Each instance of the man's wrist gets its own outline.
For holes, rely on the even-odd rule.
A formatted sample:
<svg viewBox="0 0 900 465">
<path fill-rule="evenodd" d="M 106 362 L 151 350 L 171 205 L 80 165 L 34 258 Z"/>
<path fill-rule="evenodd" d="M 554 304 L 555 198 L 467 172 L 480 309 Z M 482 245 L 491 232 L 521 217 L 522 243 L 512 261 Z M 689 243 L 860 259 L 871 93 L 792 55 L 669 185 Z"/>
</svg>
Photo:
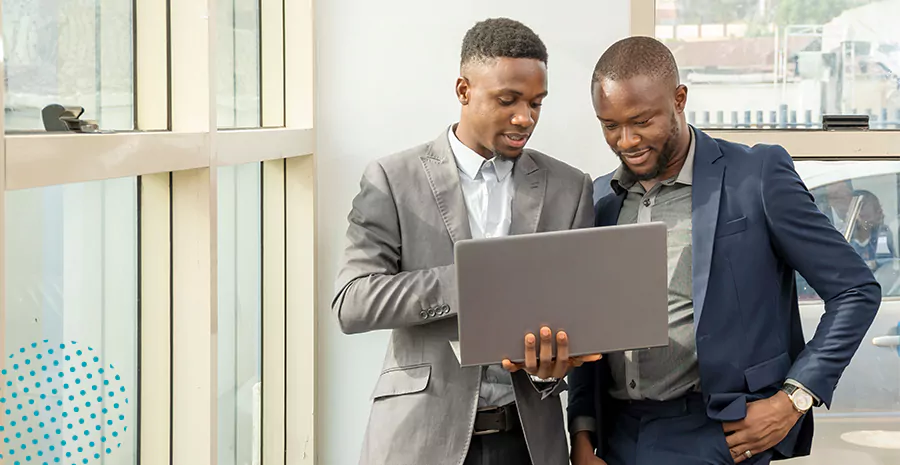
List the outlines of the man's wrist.
<svg viewBox="0 0 900 465">
<path fill-rule="evenodd" d="M 785 393 L 790 401 L 793 408 L 802 415 L 805 414 L 813 407 L 817 404 L 817 399 L 811 392 L 799 383 L 791 379 L 787 379 L 783 385 L 781 391 Z"/>
<path fill-rule="evenodd" d="M 803 413 L 798 410 L 793 401 L 788 394 L 788 393 L 783 390 L 778 392 L 775 398 L 778 401 L 779 409 L 787 415 L 799 417 L 802 416 Z"/>
<path fill-rule="evenodd" d="M 592 434 L 588 431 L 579 431 L 574 435 L 572 453 L 573 457 L 578 457 L 593 456 L 595 455 L 595 450 L 590 435 Z"/>
</svg>

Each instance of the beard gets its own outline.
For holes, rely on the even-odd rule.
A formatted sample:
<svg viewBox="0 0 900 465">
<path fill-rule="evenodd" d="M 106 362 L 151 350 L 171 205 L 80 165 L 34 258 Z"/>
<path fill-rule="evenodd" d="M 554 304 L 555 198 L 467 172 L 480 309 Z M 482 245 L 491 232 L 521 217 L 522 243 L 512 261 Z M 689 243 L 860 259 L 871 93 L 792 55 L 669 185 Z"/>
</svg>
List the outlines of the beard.
<svg viewBox="0 0 900 465">
<path fill-rule="evenodd" d="M 642 174 L 635 173 L 625 162 L 625 158 L 620 151 L 615 151 L 620 160 L 621 165 L 629 175 L 633 176 L 637 181 L 646 181 L 655 179 L 664 173 L 675 153 L 677 149 L 677 143 L 680 132 L 677 119 L 673 113 L 671 120 L 671 129 L 668 137 L 659 153 L 655 166 L 649 171 Z"/>
<path fill-rule="evenodd" d="M 524 147 L 520 153 L 514 156 L 503 154 L 496 150 L 492 150 L 492 156 L 500 160 L 509 161 L 515 163 L 520 156 L 524 153 Z"/>
</svg>

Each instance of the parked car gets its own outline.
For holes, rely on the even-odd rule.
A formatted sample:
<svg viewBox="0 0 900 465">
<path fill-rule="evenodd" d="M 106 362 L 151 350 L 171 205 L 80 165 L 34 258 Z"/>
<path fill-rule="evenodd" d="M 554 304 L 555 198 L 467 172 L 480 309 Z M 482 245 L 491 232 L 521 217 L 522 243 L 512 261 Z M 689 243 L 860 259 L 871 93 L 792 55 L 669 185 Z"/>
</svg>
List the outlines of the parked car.
<svg viewBox="0 0 900 465">
<path fill-rule="evenodd" d="M 790 463 L 809 465 L 900 465 L 900 258 L 892 244 L 897 244 L 900 227 L 900 162 L 863 162 L 797 162 L 797 168 L 821 209 L 833 222 L 869 264 L 882 287 L 883 301 L 876 318 L 851 363 L 845 371 L 837 386 L 831 409 L 819 408 L 815 410 L 815 437 L 811 456 L 790 461 Z M 824 303 L 798 274 L 798 292 L 800 296 L 800 310 L 806 340 L 811 339 L 824 311 Z"/>
</svg>

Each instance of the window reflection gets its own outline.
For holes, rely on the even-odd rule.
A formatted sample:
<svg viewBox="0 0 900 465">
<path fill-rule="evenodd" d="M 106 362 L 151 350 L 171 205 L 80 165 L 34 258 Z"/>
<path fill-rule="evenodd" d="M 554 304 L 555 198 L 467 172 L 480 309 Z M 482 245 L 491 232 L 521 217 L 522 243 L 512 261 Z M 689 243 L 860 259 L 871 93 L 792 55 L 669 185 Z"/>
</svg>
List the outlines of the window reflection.
<svg viewBox="0 0 900 465">
<path fill-rule="evenodd" d="M 847 172 L 842 178 L 819 185 L 810 185 L 810 191 L 815 198 L 816 204 L 875 274 L 881 284 L 883 296 L 900 296 L 900 262 L 896 247 L 900 213 L 898 209 L 898 191 L 900 187 L 900 166 L 882 166 L 891 171 L 880 174 L 868 174 L 858 177 L 852 177 L 853 167 L 870 162 L 860 162 L 849 166 L 843 163 L 824 163 L 824 167 L 833 164 L 832 173 Z M 814 300 L 819 298 L 802 276 L 798 275 L 798 295 L 803 300 Z M 872 172 L 868 166 L 866 172 Z"/>
<path fill-rule="evenodd" d="M 10 191 L 6 195 L 6 316 L 4 357 L 6 361 L 0 398 L 20 398 L 19 406 L 27 406 L 28 419 L 6 412 L 0 425 L 0 442 L 11 448 L 22 447 L 18 457 L 0 458 L 0 464 L 59 462 L 68 458 L 68 463 L 88 463 L 96 454 L 103 457 L 93 463 L 108 465 L 131 465 L 137 463 L 139 434 L 138 299 L 138 179 L 133 177 Z M 83 427 L 72 433 L 84 438 L 77 443 L 61 443 L 54 424 L 60 417 Z M 40 450 L 43 455 L 38 462 L 27 458 Z M 97 393 L 109 393 L 98 400 Z"/>
<path fill-rule="evenodd" d="M 5 70 L 5 131 L 44 131 L 41 109 L 50 104 L 85 108 L 81 119 L 96 120 L 102 129 L 131 130 L 134 126 L 133 2 L 129 0 L 76 0 L 58 1 L 2 0 Z"/>
<path fill-rule="evenodd" d="M 235 166 L 219 167 L 218 198 L 218 448 L 218 465 L 251 465 L 259 463 L 261 438 L 262 302 L 262 218 L 261 199 L 262 175 L 260 162 Z"/>
<path fill-rule="evenodd" d="M 219 128 L 251 128 L 260 127 L 261 104 L 260 99 L 260 13 L 258 0 L 225 0 L 217 3 L 218 16 L 217 29 L 217 122 Z"/>
</svg>

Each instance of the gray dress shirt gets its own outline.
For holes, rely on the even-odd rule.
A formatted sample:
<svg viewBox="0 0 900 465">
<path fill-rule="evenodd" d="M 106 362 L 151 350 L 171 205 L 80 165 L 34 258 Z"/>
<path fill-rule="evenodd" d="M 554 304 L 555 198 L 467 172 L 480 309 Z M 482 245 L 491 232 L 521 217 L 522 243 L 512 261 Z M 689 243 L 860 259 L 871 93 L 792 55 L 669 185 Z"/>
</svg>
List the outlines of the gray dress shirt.
<svg viewBox="0 0 900 465">
<path fill-rule="evenodd" d="M 694 331 L 694 311 L 692 293 L 692 178 L 695 144 L 692 134 L 690 147 L 683 167 L 678 175 L 658 183 L 648 191 L 628 172 L 620 167 L 612 178 L 613 190 L 626 193 L 618 219 L 619 225 L 660 221 L 667 225 L 669 345 L 665 347 L 612 353 L 607 356 L 613 378 L 612 397 L 624 400 L 670 400 L 701 389 Z"/>
<path fill-rule="evenodd" d="M 610 393 L 613 398 L 624 400 L 667 400 L 679 397 L 689 392 L 700 392 L 700 382 L 693 322 L 692 273 L 692 181 L 695 145 L 695 138 L 692 130 L 690 147 L 684 164 L 679 174 L 656 185 L 648 191 L 621 165 L 613 175 L 611 186 L 617 194 L 626 193 L 618 218 L 618 225 L 662 221 L 667 227 L 669 344 L 665 347 L 612 353 L 605 355 L 611 370 L 613 384 Z M 573 420 L 570 433 L 595 430 L 595 418 L 579 417 Z"/>
</svg>

